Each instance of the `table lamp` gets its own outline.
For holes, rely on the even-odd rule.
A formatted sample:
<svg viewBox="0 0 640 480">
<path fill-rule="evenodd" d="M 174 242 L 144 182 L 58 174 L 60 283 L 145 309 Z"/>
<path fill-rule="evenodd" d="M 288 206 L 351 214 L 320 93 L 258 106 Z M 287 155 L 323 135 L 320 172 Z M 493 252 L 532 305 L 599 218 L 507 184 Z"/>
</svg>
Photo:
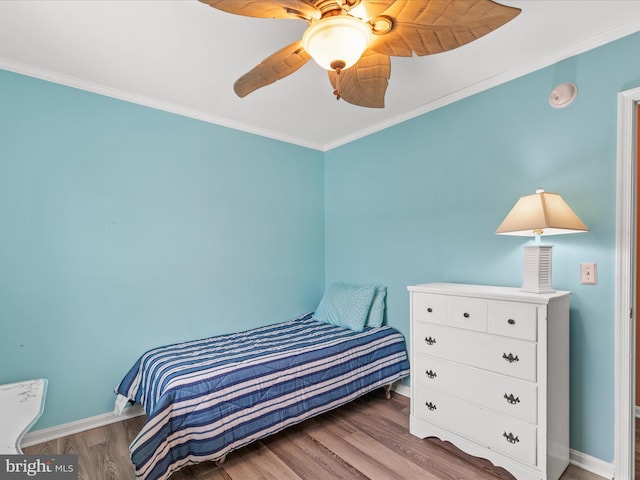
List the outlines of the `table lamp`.
<svg viewBox="0 0 640 480">
<path fill-rule="evenodd" d="M 521 197 L 497 229 L 496 234 L 536 237 L 536 244 L 524 246 L 524 257 L 523 280 L 521 291 L 536 293 L 550 293 L 555 292 L 552 286 L 552 245 L 540 245 L 540 236 L 585 232 L 589 230 L 562 198 L 559 194 L 546 192 L 542 189 L 538 189 L 535 194 Z"/>
</svg>

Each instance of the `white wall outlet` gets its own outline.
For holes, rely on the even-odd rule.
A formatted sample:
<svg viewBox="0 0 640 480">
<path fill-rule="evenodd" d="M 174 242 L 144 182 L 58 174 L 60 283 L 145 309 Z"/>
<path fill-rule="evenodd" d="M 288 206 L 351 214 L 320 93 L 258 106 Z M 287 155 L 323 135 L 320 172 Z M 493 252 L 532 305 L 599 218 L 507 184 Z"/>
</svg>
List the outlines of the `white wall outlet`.
<svg viewBox="0 0 640 480">
<path fill-rule="evenodd" d="M 597 285 L 597 272 L 596 263 L 581 263 L 581 283 L 589 285 Z"/>
</svg>

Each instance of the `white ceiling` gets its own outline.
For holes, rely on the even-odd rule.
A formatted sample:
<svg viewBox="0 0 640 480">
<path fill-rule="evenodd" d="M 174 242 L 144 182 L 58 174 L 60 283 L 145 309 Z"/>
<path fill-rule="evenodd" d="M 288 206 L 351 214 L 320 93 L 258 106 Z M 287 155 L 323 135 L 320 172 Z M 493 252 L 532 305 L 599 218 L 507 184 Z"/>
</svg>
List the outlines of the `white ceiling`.
<svg viewBox="0 0 640 480">
<path fill-rule="evenodd" d="M 391 77 L 383 109 L 369 109 L 334 100 L 326 72 L 312 61 L 290 76 L 240 99 L 232 91 L 233 82 L 267 56 L 301 37 L 307 23 L 301 20 L 256 19 L 227 14 L 194 0 L 1 0 L 0 5 L 0 68 L 37 77 L 316 149 L 326 150 L 582 52 L 640 30 L 640 0 L 504 0 L 500 3 L 521 8 L 522 12 L 516 19 L 481 39 L 452 51 L 431 56 L 407 58 L 392 57 Z"/>
</svg>

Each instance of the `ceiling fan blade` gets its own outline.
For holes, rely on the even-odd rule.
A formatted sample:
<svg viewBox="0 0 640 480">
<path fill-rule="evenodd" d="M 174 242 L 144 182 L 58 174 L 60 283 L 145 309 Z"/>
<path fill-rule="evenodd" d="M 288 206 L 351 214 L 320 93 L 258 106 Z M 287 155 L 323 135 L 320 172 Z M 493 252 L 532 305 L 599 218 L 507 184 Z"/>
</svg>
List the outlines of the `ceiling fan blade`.
<svg viewBox="0 0 640 480">
<path fill-rule="evenodd" d="M 233 14 L 262 18 L 295 19 L 301 18 L 310 19 L 319 19 L 321 15 L 320 11 L 311 1 L 303 0 L 199 0 L 202 2 L 214 8 Z"/>
<path fill-rule="evenodd" d="M 490 0 L 429 0 L 425 3 L 411 0 L 396 0 L 392 6 L 382 13 L 394 20 L 391 31 L 382 35 L 375 35 L 370 48 L 380 53 L 395 56 L 429 55 L 451 50 L 480 38 L 515 18 L 522 11 L 517 8 L 501 5 Z"/>
<path fill-rule="evenodd" d="M 346 102 L 363 107 L 384 108 L 384 99 L 390 75 L 391 63 L 387 55 L 376 53 L 369 48 L 356 64 L 340 73 L 340 95 Z M 328 71 L 329 79 L 334 88 L 336 88 L 337 75 L 335 71 Z"/>
<path fill-rule="evenodd" d="M 273 83 L 295 72 L 310 60 L 311 56 L 306 51 L 302 45 L 302 41 L 298 40 L 278 51 L 262 61 L 262 62 L 238 79 L 234 84 L 234 90 L 237 95 L 242 98 L 254 91 L 265 86 Z"/>
</svg>

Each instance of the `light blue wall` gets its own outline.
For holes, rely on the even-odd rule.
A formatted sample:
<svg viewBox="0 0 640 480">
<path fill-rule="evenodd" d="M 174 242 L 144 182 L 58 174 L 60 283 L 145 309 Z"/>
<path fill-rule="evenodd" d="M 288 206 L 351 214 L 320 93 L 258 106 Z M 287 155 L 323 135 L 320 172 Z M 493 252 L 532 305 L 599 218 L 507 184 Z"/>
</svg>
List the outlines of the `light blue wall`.
<svg viewBox="0 0 640 480">
<path fill-rule="evenodd" d="M 495 230 L 520 196 L 533 193 L 538 186 L 561 194 L 592 231 L 585 234 L 549 237 L 554 246 L 554 287 L 571 291 L 571 448 L 606 461 L 613 461 L 614 431 L 614 302 L 615 202 L 617 93 L 640 84 L 640 64 L 635 60 L 640 49 L 640 35 L 635 35 L 516 80 L 331 151 L 325 157 L 326 281 L 377 282 L 388 286 L 388 322 L 409 336 L 408 284 L 442 281 L 520 286 L 522 273 L 522 248 L 527 239 L 494 235 Z M 579 95 L 570 107 L 556 111 L 546 102 L 553 86 L 566 80 L 578 83 Z M 579 283 L 579 263 L 595 261 L 598 265 L 598 286 L 584 286 Z"/>
<path fill-rule="evenodd" d="M 39 376 L 50 379 L 45 413 L 34 429 L 58 425 L 113 410 L 113 389 L 139 355 L 150 347 L 289 319 L 315 308 L 324 288 L 323 177 L 323 153 L 2 71 L 0 75 L 0 384 Z"/>
</svg>

